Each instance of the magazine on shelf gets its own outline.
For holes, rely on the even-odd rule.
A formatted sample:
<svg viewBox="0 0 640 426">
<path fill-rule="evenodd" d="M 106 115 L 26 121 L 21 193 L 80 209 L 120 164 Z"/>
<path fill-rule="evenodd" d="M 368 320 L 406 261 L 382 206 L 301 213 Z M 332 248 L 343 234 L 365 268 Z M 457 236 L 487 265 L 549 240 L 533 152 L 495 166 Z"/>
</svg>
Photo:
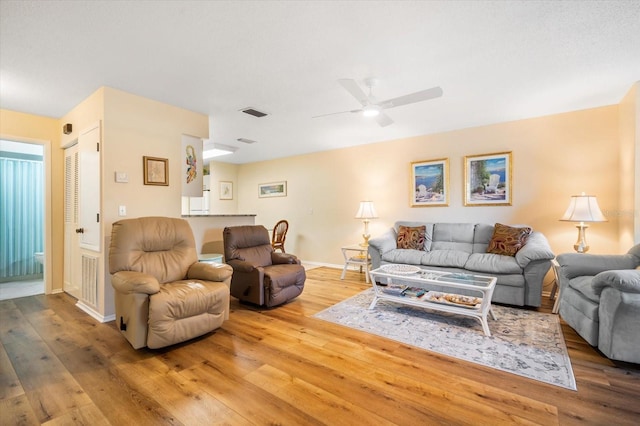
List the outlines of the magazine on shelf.
<svg viewBox="0 0 640 426">
<path fill-rule="evenodd" d="M 426 292 L 426 290 L 422 288 L 418 287 L 408 287 L 402 292 L 403 296 L 409 297 L 418 298 L 422 297 Z"/>
<path fill-rule="evenodd" d="M 381 288 L 383 293 L 384 293 L 397 296 L 402 296 L 404 291 L 406 290 L 408 286 L 406 285 L 391 284 Z"/>
</svg>

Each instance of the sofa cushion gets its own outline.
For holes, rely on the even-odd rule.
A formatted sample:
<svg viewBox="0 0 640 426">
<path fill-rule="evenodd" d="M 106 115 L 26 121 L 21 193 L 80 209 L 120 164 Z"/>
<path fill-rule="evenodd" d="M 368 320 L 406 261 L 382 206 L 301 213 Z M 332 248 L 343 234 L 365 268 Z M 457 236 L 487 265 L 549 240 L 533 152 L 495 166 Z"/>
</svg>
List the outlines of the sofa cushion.
<svg viewBox="0 0 640 426">
<path fill-rule="evenodd" d="M 595 289 L 593 285 L 593 276 L 580 276 L 569 280 L 569 286 L 585 297 L 591 301 L 595 303 L 599 303 L 600 295 L 596 293 Z"/>
<path fill-rule="evenodd" d="M 468 253 L 473 253 L 473 248 L 475 224 L 467 223 L 434 223 L 433 240 L 430 250 L 447 250 L 462 251 Z"/>
<path fill-rule="evenodd" d="M 424 250 L 425 240 L 426 226 L 411 227 L 400 225 L 398 231 L 396 241 L 398 249 L 405 249 Z"/>
<path fill-rule="evenodd" d="M 487 253 L 509 256 L 515 256 L 519 249 L 523 247 L 529 234 L 533 231 L 528 227 L 512 227 L 498 223 L 495 223 L 494 232 L 487 249 Z"/>
<path fill-rule="evenodd" d="M 382 255 L 382 260 L 389 263 L 396 263 L 414 265 L 418 265 L 422 264 L 422 258 L 425 254 L 425 252 L 421 250 L 409 249 L 394 249 L 387 252 Z"/>
<path fill-rule="evenodd" d="M 476 224 L 474 232 L 473 247 L 473 253 L 486 253 L 489 242 L 493 235 L 494 230 L 494 226 L 489 224 L 484 224 Z"/>
<path fill-rule="evenodd" d="M 469 257 L 464 267 L 467 270 L 480 272 L 502 274 L 522 274 L 522 268 L 519 266 L 514 257 L 488 253 L 472 253 Z"/>
<path fill-rule="evenodd" d="M 443 267 L 449 267 L 464 268 L 470 254 L 464 251 L 456 250 L 432 250 L 432 251 L 424 253 L 421 259 L 421 265 L 431 265 Z"/>
</svg>

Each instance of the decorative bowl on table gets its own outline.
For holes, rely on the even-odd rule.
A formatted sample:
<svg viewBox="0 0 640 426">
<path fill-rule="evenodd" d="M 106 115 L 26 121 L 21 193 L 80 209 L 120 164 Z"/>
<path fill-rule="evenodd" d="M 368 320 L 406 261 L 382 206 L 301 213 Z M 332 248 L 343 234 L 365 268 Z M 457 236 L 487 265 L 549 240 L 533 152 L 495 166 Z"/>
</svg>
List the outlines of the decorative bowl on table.
<svg viewBox="0 0 640 426">
<path fill-rule="evenodd" d="M 398 264 L 388 264 L 380 266 L 384 272 L 394 274 L 403 275 L 407 275 L 414 274 L 420 271 L 422 269 L 414 265 Z"/>
</svg>

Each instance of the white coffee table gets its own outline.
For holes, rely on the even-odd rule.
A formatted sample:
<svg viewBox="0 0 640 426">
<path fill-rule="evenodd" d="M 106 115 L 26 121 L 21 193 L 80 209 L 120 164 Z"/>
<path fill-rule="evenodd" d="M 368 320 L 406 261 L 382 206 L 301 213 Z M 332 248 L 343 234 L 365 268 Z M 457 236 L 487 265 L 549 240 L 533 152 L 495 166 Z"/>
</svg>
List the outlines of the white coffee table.
<svg viewBox="0 0 640 426">
<path fill-rule="evenodd" d="M 491 314 L 492 319 L 497 320 L 491 308 L 491 301 L 497 278 L 467 274 L 411 268 L 407 265 L 396 265 L 388 264 L 369 272 L 374 291 L 374 298 L 368 309 L 374 309 L 378 300 L 382 299 L 404 304 L 445 312 L 472 317 L 480 321 L 485 335 L 491 336 L 487 316 Z M 470 306 L 448 302 L 443 300 L 439 301 L 434 300 L 435 297 L 444 294 L 460 294 L 460 290 L 475 295 L 483 300 L 474 306 Z M 387 292 L 397 286 L 408 286 L 424 289 L 426 294 L 418 298 L 391 294 Z M 386 282 L 387 286 L 377 285 L 377 281 Z"/>
</svg>

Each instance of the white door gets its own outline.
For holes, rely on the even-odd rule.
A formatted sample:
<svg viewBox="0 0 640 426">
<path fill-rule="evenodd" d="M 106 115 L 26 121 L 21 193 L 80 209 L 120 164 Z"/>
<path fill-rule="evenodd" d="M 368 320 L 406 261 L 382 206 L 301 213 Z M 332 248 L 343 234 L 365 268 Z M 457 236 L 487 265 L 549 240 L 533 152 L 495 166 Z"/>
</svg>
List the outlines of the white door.
<svg viewBox="0 0 640 426">
<path fill-rule="evenodd" d="M 70 147 L 65 149 L 65 172 L 64 239 L 64 265 L 63 290 L 79 300 L 86 299 L 88 294 L 95 293 L 93 288 L 88 289 L 87 284 L 95 286 L 95 279 L 88 280 L 87 275 L 83 269 L 83 251 L 89 250 L 97 252 L 101 251 L 100 212 L 100 126 L 98 122 L 97 124 L 80 133 L 77 143 Z"/>
<path fill-rule="evenodd" d="M 78 143 L 79 165 L 78 196 L 79 219 L 80 247 L 94 251 L 99 252 L 101 251 L 100 243 L 101 239 L 100 224 L 100 126 L 98 122 L 96 125 L 80 133 Z"/>
</svg>

